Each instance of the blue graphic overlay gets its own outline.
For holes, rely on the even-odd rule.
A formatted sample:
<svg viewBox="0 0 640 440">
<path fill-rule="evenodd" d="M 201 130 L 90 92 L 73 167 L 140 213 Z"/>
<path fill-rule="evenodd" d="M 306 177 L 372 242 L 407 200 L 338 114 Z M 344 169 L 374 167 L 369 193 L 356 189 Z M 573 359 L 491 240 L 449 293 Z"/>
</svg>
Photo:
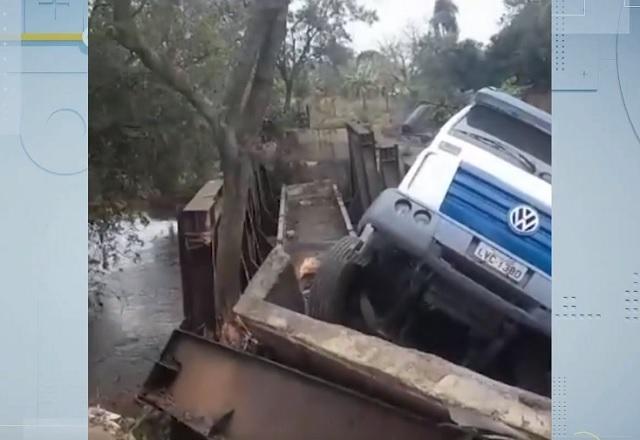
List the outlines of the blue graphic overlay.
<svg viewBox="0 0 640 440">
<path fill-rule="evenodd" d="M 561 34 L 604 34 L 629 33 L 629 23 L 630 11 L 629 7 L 620 8 L 617 1 L 589 0 L 558 0 L 553 3 L 552 10 L 555 24 L 562 27 Z M 635 2 L 640 3 L 638 0 L 626 0 L 624 5 L 628 6 Z"/>
<path fill-rule="evenodd" d="M 553 265 L 553 436 L 557 439 L 637 439 L 640 433 L 637 417 L 640 404 L 640 380 L 636 371 L 640 361 L 637 339 L 640 329 L 640 263 L 636 254 L 640 244 L 640 181 L 640 88 L 636 85 L 640 74 L 640 2 L 636 0 L 587 1 L 586 14 L 582 23 L 568 21 L 581 19 L 555 15 L 570 0 L 554 0 L 553 49 L 554 184 Z M 587 72 L 590 80 L 580 78 L 583 71 Z"/>
<path fill-rule="evenodd" d="M 87 438 L 87 196 L 87 141 L 88 137 L 87 68 L 87 46 L 83 39 L 87 21 L 87 2 L 78 0 L 1 0 L 0 5 L 0 203 L 2 209 L 0 221 L 0 309 L 0 341 L 4 353 L 0 367 L 0 439 L 30 439 L 71 440 Z"/>
<path fill-rule="evenodd" d="M 24 0 L 25 13 L 24 32 L 55 32 L 64 33 L 83 32 L 86 13 L 86 2 L 84 9 L 74 6 L 74 2 L 79 5 L 78 1 L 68 0 Z"/>
<path fill-rule="evenodd" d="M 4 2 L 0 10 L 0 34 L 3 38 L 0 42 L 0 135 L 7 133 L 17 134 L 19 130 L 21 107 L 21 76 L 13 73 L 21 70 L 22 63 L 21 48 L 11 36 L 20 35 L 23 21 L 22 6 L 18 1 Z"/>
</svg>

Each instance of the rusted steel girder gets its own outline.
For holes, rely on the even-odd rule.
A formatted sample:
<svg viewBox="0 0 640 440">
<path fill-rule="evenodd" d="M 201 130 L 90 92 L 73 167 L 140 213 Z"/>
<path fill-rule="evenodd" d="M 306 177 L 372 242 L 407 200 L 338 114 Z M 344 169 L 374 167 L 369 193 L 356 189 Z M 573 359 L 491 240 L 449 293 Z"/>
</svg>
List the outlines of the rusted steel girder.
<svg viewBox="0 0 640 440">
<path fill-rule="evenodd" d="M 221 198 L 222 180 L 212 180 L 205 184 L 179 214 L 178 219 L 179 252 L 182 282 L 184 320 L 181 327 L 193 331 L 206 327 L 212 331 L 215 327 L 214 278 L 214 260 L 215 230 L 221 207 Z"/>
<path fill-rule="evenodd" d="M 444 438 L 444 432 L 432 421 L 411 415 L 391 406 L 259 357 L 233 350 L 208 340 L 178 330 L 174 332 L 160 359 L 153 369 L 139 397 L 143 401 L 169 414 L 182 423 L 183 438 L 254 440 L 346 439 L 353 440 L 439 440 Z"/>
<path fill-rule="evenodd" d="M 377 196 L 383 190 L 383 181 L 377 167 L 375 145 L 375 137 L 372 131 L 360 124 L 354 123 L 349 123 L 346 125 L 348 136 L 350 164 L 353 197 L 358 205 L 356 208 L 356 216 L 359 218 Z"/>
</svg>

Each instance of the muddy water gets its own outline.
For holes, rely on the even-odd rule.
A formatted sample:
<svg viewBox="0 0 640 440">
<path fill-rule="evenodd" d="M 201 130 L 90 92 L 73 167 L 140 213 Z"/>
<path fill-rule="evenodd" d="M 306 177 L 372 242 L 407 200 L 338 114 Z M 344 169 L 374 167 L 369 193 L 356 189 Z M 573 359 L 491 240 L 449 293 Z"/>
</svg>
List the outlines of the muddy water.
<svg viewBox="0 0 640 440">
<path fill-rule="evenodd" d="M 140 410 L 134 401 L 137 389 L 146 377 L 171 333 L 182 320 L 182 304 L 178 257 L 177 226 L 173 220 L 151 219 L 149 226 L 139 228 L 139 236 L 145 244 L 138 246 L 139 260 L 125 259 L 103 278 L 104 286 L 101 307 L 91 314 L 89 321 L 89 399 L 92 404 L 98 403 L 107 409 L 133 416 Z"/>
</svg>

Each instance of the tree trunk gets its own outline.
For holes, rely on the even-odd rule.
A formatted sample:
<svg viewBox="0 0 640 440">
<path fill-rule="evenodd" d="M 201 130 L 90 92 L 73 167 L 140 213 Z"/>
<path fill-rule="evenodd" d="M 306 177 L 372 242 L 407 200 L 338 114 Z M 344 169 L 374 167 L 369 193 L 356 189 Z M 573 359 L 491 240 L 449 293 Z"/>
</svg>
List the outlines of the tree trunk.
<svg viewBox="0 0 640 440">
<path fill-rule="evenodd" d="M 286 114 L 290 113 L 291 109 L 292 98 L 293 88 L 293 82 L 291 81 L 285 81 L 285 98 L 284 107 L 283 109 L 285 114 Z"/>
<path fill-rule="evenodd" d="M 232 309 L 239 298 L 241 290 L 242 245 L 248 200 L 248 196 L 251 184 L 251 162 L 245 154 L 241 153 L 235 157 L 223 159 L 224 178 L 222 215 L 218 232 L 218 243 L 216 253 L 216 265 L 215 298 L 217 331 L 219 335 L 223 324 L 228 321 L 232 314 Z M 225 141 L 232 144 L 232 148 L 237 148 L 236 134 L 232 132 L 227 134 Z"/>
<path fill-rule="evenodd" d="M 362 92 L 361 96 L 362 100 L 362 107 L 363 111 L 367 112 L 367 99 L 366 92 Z"/>
</svg>

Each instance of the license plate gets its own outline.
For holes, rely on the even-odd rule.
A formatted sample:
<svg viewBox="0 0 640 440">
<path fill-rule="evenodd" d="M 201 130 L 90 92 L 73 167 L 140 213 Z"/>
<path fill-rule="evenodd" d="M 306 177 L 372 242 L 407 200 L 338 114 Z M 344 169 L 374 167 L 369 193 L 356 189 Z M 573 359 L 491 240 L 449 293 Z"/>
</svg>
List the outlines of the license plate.
<svg viewBox="0 0 640 440">
<path fill-rule="evenodd" d="M 489 246 L 481 242 L 477 247 L 474 253 L 475 256 L 490 267 L 509 278 L 517 282 L 522 281 L 527 271 L 527 267 L 515 261 Z"/>
</svg>

